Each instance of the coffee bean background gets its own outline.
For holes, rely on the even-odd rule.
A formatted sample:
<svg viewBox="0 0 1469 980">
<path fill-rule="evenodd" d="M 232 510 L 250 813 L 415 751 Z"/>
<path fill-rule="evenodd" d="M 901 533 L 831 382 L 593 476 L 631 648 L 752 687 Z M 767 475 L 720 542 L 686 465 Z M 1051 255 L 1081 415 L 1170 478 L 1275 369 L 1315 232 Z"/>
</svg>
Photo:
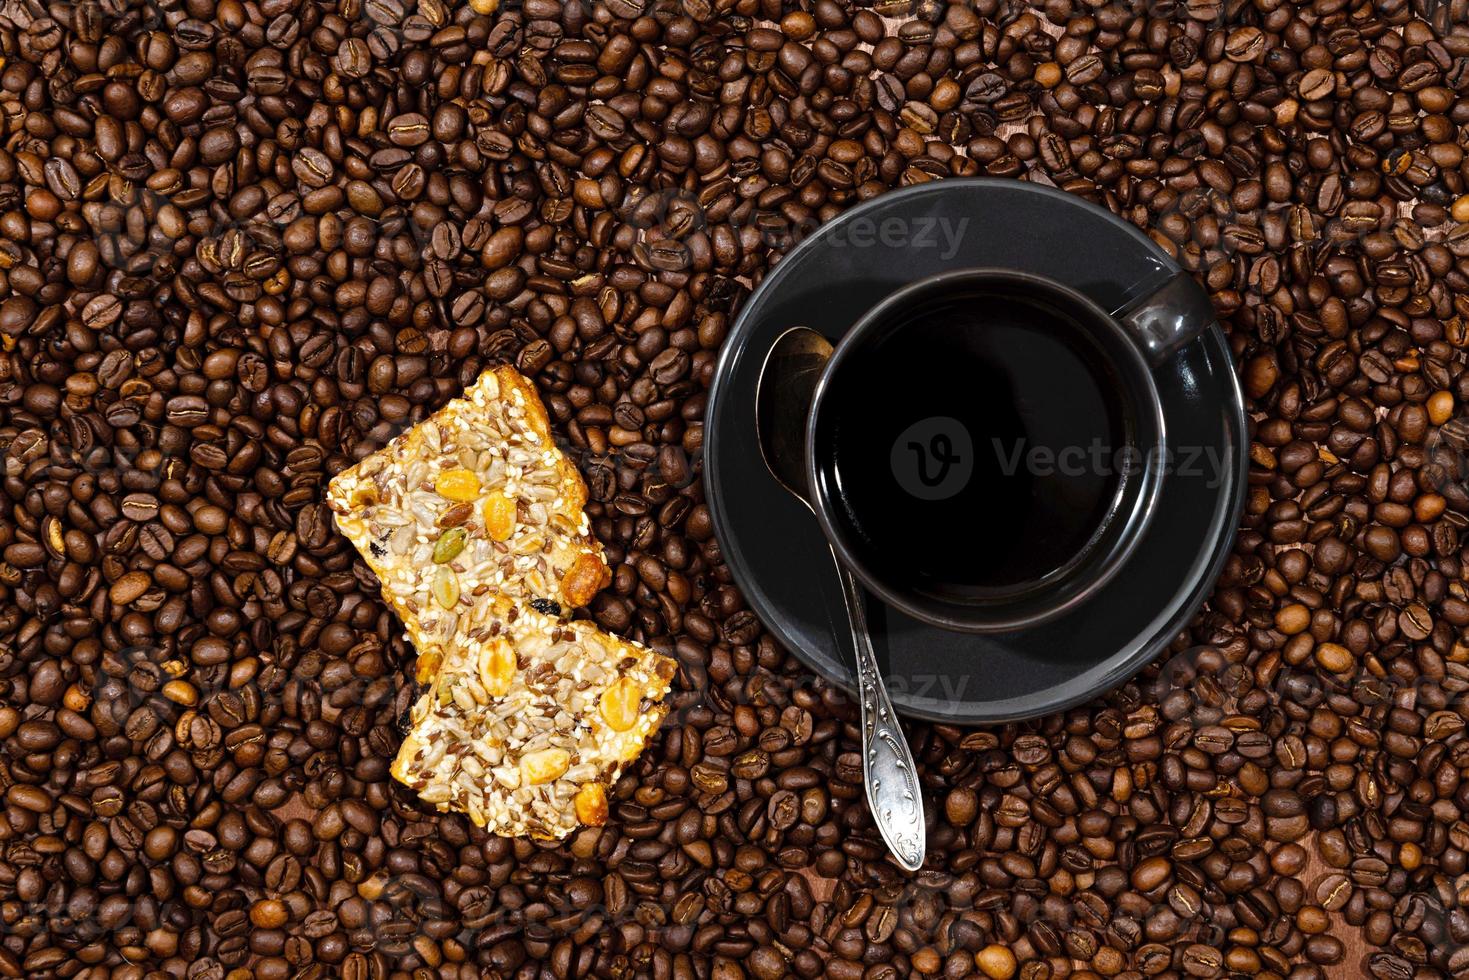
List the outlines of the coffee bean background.
<svg viewBox="0 0 1469 980">
<path fill-rule="evenodd" d="M 0 5 L 0 422 L 0 975 L 38 977 L 816 977 L 1461 976 L 1469 972 L 1469 656 L 1466 575 L 1469 262 L 1469 7 L 1464 0 L 1145 1 L 742 0 L 5 0 Z M 748 289 L 806 232 L 850 205 L 900 185 L 977 173 L 1048 182 L 1107 206 L 1145 230 L 1207 284 L 1237 355 L 1252 421 L 1250 501 L 1232 558 L 1210 603 L 1158 664 L 1098 702 L 1029 724 L 982 730 L 910 725 L 929 805 L 929 866 L 909 877 L 888 862 L 862 803 L 855 706 L 780 650 L 745 607 L 720 558 L 700 484 L 701 415 L 718 348 Z M 677 707 L 662 736 L 614 791 L 611 823 L 560 844 L 494 839 L 422 807 L 386 774 L 411 695 L 411 649 L 321 502 L 325 481 L 454 396 L 487 365 L 509 361 L 534 378 L 591 487 L 591 513 L 616 575 L 585 615 L 679 659 Z"/>
</svg>

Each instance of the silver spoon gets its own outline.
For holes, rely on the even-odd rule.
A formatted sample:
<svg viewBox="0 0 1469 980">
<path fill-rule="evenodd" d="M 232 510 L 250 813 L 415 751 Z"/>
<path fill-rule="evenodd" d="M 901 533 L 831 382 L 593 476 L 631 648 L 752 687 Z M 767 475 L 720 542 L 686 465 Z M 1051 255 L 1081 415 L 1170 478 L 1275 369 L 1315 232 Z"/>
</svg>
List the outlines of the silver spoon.
<svg viewBox="0 0 1469 980">
<path fill-rule="evenodd" d="M 911 751 L 902 733 L 875 658 L 866 619 L 866 597 L 859 584 L 833 552 L 850 623 L 856 656 L 863 739 L 862 752 L 867 801 L 878 829 L 899 864 L 908 871 L 918 871 L 925 859 L 926 837 L 921 792 Z M 811 508 L 804 458 L 806 424 L 817 379 L 834 349 L 824 336 L 807 327 L 792 327 L 778 337 L 766 357 L 757 386 L 756 403 L 757 429 L 762 456 L 771 474 L 791 494 Z"/>
</svg>

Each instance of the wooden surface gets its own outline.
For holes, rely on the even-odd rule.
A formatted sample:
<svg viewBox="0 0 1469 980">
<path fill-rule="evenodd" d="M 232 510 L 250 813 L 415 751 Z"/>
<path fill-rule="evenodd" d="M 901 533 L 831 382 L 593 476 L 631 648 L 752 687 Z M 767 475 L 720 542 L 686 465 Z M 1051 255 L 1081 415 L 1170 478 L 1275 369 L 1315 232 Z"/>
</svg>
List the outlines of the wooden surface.
<svg viewBox="0 0 1469 980">
<path fill-rule="evenodd" d="M 1345 945 L 1345 955 L 1341 964 L 1325 968 L 1327 976 L 1333 980 L 1357 979 L 1369 976 L 1365 967 L 1366 959 L 1377 949 L 1368 944 L 1360 928 L 1352 926 L 1339 914 L 1334 914 L 1331 934 Z M 1307 849 L 1310 859 L 1300 878 L 1306 886 L 1308 895 L 1312 893 L 1316 882 L 1333 870 L 1322 862 L 1314 841 L 1315 836 L 1314 831 L 1299 843 Z"/>
</svg>

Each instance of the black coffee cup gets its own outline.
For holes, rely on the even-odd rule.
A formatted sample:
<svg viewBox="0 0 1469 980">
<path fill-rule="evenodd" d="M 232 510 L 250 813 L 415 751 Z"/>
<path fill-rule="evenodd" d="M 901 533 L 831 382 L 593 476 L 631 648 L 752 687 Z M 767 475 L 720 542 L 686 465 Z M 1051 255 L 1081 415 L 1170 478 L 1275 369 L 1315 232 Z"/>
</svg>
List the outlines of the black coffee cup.
<svg viewBox="0 0 1469 980">
<path fill-rule="evenodd" d="M 806 465 L 815 511 L 839 558 L 879 598 L 921 620 L 951 629 L 975 632 L 1011 631 L 1045 621 L 1086 600 L 1117 573 L 1146 528 L 1165 473 L 1168 448 L 1162 408 L 1151 371 L 1215 320 L 1207 295 L 1183 272 L 1149 295 L 1111 314 L 1062 282 L 998 268 L 944 272 L 904 287 L 871 308 L 841 340 L 817 382 L 806 432 Z"/>
</svg>

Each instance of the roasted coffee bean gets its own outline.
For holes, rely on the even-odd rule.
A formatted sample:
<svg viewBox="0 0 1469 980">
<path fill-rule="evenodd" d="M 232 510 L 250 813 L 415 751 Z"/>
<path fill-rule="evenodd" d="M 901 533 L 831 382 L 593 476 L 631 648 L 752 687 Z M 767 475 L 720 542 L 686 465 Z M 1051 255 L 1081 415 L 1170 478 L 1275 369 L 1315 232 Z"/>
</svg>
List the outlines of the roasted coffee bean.
<svg viewBox="0 0 1469 980">
<path fill-rule="evenodd" d="M 1319 975 L 1345 968 L 1387 978 L 1462 972 L 1468 932 L 1453 889 L 1469 851 L 1458 704 L 1469 612 L 1460 542 L 1469 513 L 1469 439 L 1462 423 L 1469 222 L 1462 90 L 1469 66 L 1448 5 L 1339 11 L 1330 6 L 1027 9 L 916 0 L 811 4 L 346 0 L 330 10 L 233 3 L 51 6 L 0 20 L 0 209 L 0 651 L 0 732 L 6 759 L 0 974 L 190 971 L 200 977 L 490 975 L 786 976 Z M 1249 403 L 1249 492 L 1237 538 L 1212 596 L 1159 662 L 1106 696 L 1047 719 L 971 730 L 916 722 L 908 727 L 930 807 L 929 863 L 914 877 L 896 873 L 864 807 L 855 704 L 799 671 L 733 586 L 702 494 L 704 394 L 749 288 L 821 223 L 886 190 L 935 178 L 1025 176 L 1089 198 L 1134 225 L 1209 289 Z M 515 363 L 539 384 L 554 432 L 587 479 L 589 520 L 616 572 L 589 610 L 599 623 L 669 651 L 682 664 L 672 719 L 609 796 L 609 823 L 560 843 L 498 841 L 390 780 L 414 656 L 370 576 L 320 506 L 325 481 L 436 409 L 494 363 Z M 1345 940 L 1355 927 L 1373 948 L 1358 968 Z"/>
</svg>

